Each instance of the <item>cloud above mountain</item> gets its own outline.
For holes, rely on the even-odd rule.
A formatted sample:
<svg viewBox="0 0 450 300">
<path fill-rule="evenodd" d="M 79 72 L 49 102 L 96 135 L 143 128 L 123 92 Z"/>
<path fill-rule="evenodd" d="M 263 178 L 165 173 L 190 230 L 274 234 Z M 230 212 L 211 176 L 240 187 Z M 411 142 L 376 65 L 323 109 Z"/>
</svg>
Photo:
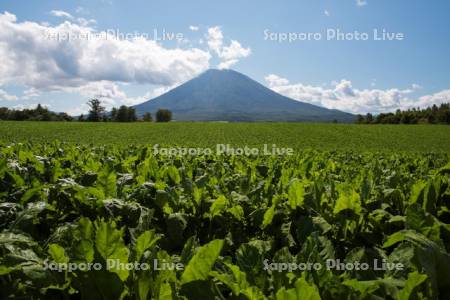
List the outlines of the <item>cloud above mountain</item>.
<svg viewBox="0 0 450 300">
<path fill-rule="evenodd" d="M 402 89 L 397 88 L 387 89 L 358 89 L 354 87 L 351 81 L 343 79 L 338 82 L 334 82 L 330 87 L 307 85 L 302 83 L 290 83 L 288 79 L 272 74 L 264 77 L 268 87 L 277 92 L 293 99 L 332 109 L 336 109 L 348 112 L 364 114 L 369 112 L 373 113 L 390 112 L 400 109 L 409 109 L 415 107 L 427 107 L 432 105 L 450 102 L 450 90 L 444 90 L 440 92 L 415 98 L 411 95 L 421 88 L 414 83 L 410 88 Z"/>
<path fill-rule="evenodd" d="M 221 28 L 218 26 L 208 28 L 207 41 L 210 50 L 218 56 L 221 61 L 217 68 L 222 69 L 227 69 L 238 62 L 240 58 L 248 57 L 251 53 L 251 48 L 244 48 L 239 42 L 235 40 L 231 40 L 230 44 L 227 46 L 224 45 L 224 37 Z"/>
<path fill-rule="evenodd" d="M 48 14 L 63 20 L 58 24 L 54 25 L 29 21 L 18 21 L 16 15 L 6 12 L 0 14 L 0 56 L 2 60 L 0 67 L 0 88 L 12 84 L 20 86 L 34 93 L 24 93 L 21 99 L 28 99 L 47 92 L 56 92 L 77 93 L 82 96 L 103 98 L 107 103 L 133 103 L 142 99 L 129 97 L 120 89 L 122 84 L 154 85 L 156 90 L 147 92 L 143 97 L 157 94 L 192 78 L 209 68 L 211 58 L 215 56 L 220 60 L 218 68 L 228 68 L 251 53 L 250 48 L 244 48 L 237 40 L 231 40 L 228 44 L 224 44 L 224 36 L 219 26 L 209 28 L 207 35 L 207 45 L 168 47 L 159 42 L 142 36 L 126 39 L 112 35 L 106 31 L 100 31 L 94 28 L 95 20 L 88 20 L 61 10 L 52 10 Z M 0 95 L 1 99 L 11 101 L 20 98 L 1 90 Z M 190 26 L 191 31 L 199 31 L 199 26 Z"/>
<path fill-rule="evenodd" d="M 209 68 L 210 55 L 207 51 L 196 48 L 184 49 L 176 48 L 172 49 L 166 48 L 152 40 L 141 38 L 126 40 L 116 38 L 112 36 L 105 38 L 98 37 L 100 33 L 90 27 L 84 26 L 67 21 L 55 26 L 47 26 L 32 22 L 18 22 L 15 16 L 6 12 L 0 15 L 0 25 L 3 29 L 0 33 L 0 56 L 4 62 L 0 66 L 0 84 L 14 83 L 38 89 L 58 89 L 68 87 L 78 87 L 90 82 L 107 81 L 168 85 L 191 78 L 195 75 Z"/>
</svg>

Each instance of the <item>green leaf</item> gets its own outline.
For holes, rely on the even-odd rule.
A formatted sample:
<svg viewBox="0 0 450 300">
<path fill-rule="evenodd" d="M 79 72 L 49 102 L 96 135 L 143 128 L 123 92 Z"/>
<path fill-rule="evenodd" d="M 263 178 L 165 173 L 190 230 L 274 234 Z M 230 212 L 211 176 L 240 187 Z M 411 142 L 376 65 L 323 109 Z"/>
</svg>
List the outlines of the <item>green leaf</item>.
<svg viewBox="0 0 450 300">
<path fill-rule="evenodd" d="M 160 287 L 160 290 L 158 300 L 170 300 L 174 299 L 172 292 L 172 289 L 169 283 L 162 283 Z"/>
<path fill-rule="evenodd" d="M 0 265 L 0 276 L 1 276 L 11 273 L 11 272 L 16 270 L 19 268 L 15 267 L 9 267 L 2 265 Z"/>
<path fill-rule="evenodd" d="M 261 290 L 254 286 L 253 286 L 246 288 L 243 292 L 242 290 L 242 294 L 246 296 L 248 300 L 263 300 L 267 299 L 266 297 Z"/>
<path fill-rule="evenodd" d="M 209 274 L 223 283 L 230 288 L 234 295 L 238 296 L 245 290 L 250 286 L 246 278 L 246 274 L 240 270 L 238 266 L 228 263 L 224 263 L 231 272 L 231 274 L 225 273 L 221 273 L 213 271 Z"/>
<path fill-rule="evenodd" d="M 408 229 L 413 229 L 423 234 L 432 240 L 440 243 L 440 225 L 438 220 L 430 214 L 425 212 L 420 206 L 416 205 L 412 205 L 407 208 L 406 215 L 406 224 Z"/>
<path fill-rule="evenodd" d="M 25 246 L 35 246 L 36 242 L 30 237 L 26 235 L 22 234 L 14 233 L 6 231 L 4 231 L 0 233 L 0 245 L 13 244 L 15 244 Z"/>
<path fill-rule="evenodd" d="M 442 246 L 432 241 L 421 234 L 413 230 L 402 230 L 402 231 L 392 234 L 383 245 L 383 247 L 388 247 L 399 242 L 406 242 L 413 246 L 414 248 L 415 259 L 420 267 L 421 271 L 427 275 L 432 286 L 433 294 L 444 293 L 450 293 L 450 256 Z"/>
<path fill-rule="evenodd" d="M 148 230 L 150 231 L 146 231 L 139 236 L 136 240 L 135 252 L 136 254 L 135 260 L 139 262 L 144 252 L 148 249 L 152 248 L 156 243 L 159 239 L 160 238 L 156 236 L 155 231 L 156 230 Z"/>
<path fill-rule="evenodd" d="M 104 195 L 106 198 L 111 197 L 111 198 L 116 197 L 117 192 L 116 179 L 116 175 L 114 171 L 114 170 L 109 167 L 106 167 L 99 173 L 96 185 L 103 191 Z"/>
<path fill-rule="evenodd" d="M 424 194 L 424 190 L 427 184 L 426 182 L 422 181 L 418 181 L 413 185 L 411 194 L 409 200 L 410 204 L 413 204 L 419 202 L 420 204 L 423 200 Z"/>
<path fill-rule="evenodd" d="M 198 242 L 195 236 L 191 236 L 185 243 L 183 247 L 183 249 L 181 253 L 181 263 L 183 263 L 183 265 L 187 265 L 189 261 L 193 256 L 195 253 L 195 249 L 197 248 Z"/>
<path fill-rule="evenodd" d="M 197 186 L 194 186 L 193 191 L 193 199 L 194 201 L 197 206 L 200 206 L 202 200 L 202 196 L 203 190 L 202 188 L 198 188 Z"/>
<path fill-rule="evenodd" d="M 424 210 L 430 213 L 434 213 L 436 210 L 436 206 L 439 200 L 440 193 L 441 187 L 441 182 L 440 177 L 436 177 L 434 178 L 429 180 L 427 183 L 424 193 L 424 197 L 423 206 Z"/>
<path fill-rule="evenodd" d="M 212 268 L 220 253 L 223 246 L 223 240 L 214 240 L 201 247 L 189 262 L 186 268 L 181 277 L 181 284 L 185 284 L 193 281 L 200 280 L 205 280 L 207 279 Z"/>
<path fill-rule="evenodd" d="M 27 203 L 27 202 L 35 196 L 40 194 L 41 190 L 42 190 L 42 186 L 38 186 L 27 190 L 21 198 L 20 203 L 23 204 Z M 39 199 L 38 199 L 36 200 L 41 200 Z"/>
<path fill-rule="evenodd" d="M 108 222 L 101 220 L 96 222 L 96 235 L 95 244 L 97 250 L 101 256 L 105 261 L 112 260 L 117 262 L 109 270 L 117 274 L 122 281 L 126 280 L 130 272 L 124 268 L 122 268 L 117 264 L 124 264 L 128 263 L 128 259 L 129 251 L 127 247 L 126 247 L 122 238 L 123 231 L 116 229 L 116 224 L 114 221 Z"/>
<path fill-rule="evenodd" d="M 19 175 L 14 172 L 8 171 L 6 171 L 5 174 L 10 176 L 11 178 L 14 182 L 15 187 L 21 187 L 25 185 L 25 182 L 23 178 Z"/>
<path fill-rule="evenodd" d="M 366 298 L 367 296 L 372 294 L 374 292 L 379 288 L 380 283 L 376 280 L 359 281 L 356 279 L 350 279 L 352 280 L 347 280 L 343 282 L 343 285 L 349 286 L 350 287 L 356 291 L 359 292 L 359 297 L 362 299 Z"/>
<path fill-rule="evenodd" d="M 166 191 L 157 189 L 156 193 L 155 202 L 158 207 L 162 209 L 165 213 L 169 214 L 172 212 L 172 208 L 170 207 L 169 200 L 169 195 Z"/>
<path fill-rule="evenodd" d="M 262 229 L 266 228 L 267 226 L 271 224 L 275 213 L 275 207 L 273 206 L 272 205 L 269 209 L 268 208 L 264 214 L 263 221 L 261 228 L 262 226 Z"/>
<path fill-rule="evenodd" d="M 273 197 L 271 207 L 268 208 L 264 214 L 263 221 L 261 227 L 263 229 L 265 228 L 272 223 L 273 217 L 274 217 L 276 208 L 282 197 L 279 195 L 277 195 Z"/>
<path fill-rule="evenodd" d="M 439 174 L 450 174 L 450 161 L 449 163 L 440 169 L 439 170 Z"/>
<path fill-rule="evenodd" d="M 83 300 L 108 299 L 123 299 L 127 292 L 125 285 L 116 273 L 110 272 L 104 268 L 94 272 L 81 272 L 77 274 L 77 282 L 79 282 L 77 288 Z"/>
<path fill-rule="evenodd" d="M 398 293 L 398 300 L 409 300 L 414 293 L 414 290 L 427 279 L 427 276 L 419 273 L 417 272 L 413 272 L 408 274 L 408 278 L 405 283 L 405 287 Z"/>
<path fill-rule="evenodd" d="M 104 189 L 100 187 L 88 187 L 87 190 L 89 194 L 100 200 L 102 200 L 106 198 L 106 196 L 104 192 Z"/>
<path fill-rule="evenodd" d="M 288 192 L 288 197 L 289 203 L 292 209 L 295 209 L 296 207 L 300 207 L 303 205 L 304 201 L 304 196 L 305 192 L 304 188 L 304 184 L 297 179 L 294 179 L 290 184 Z"/>
<path fill-rule="evenodd" d="M 179 184 L 181 181 L 181 177 L 178 170 L 175 166 L 169 166 L 167 169 L 167 173 L 169 177 L 175 184 Z"/>
<path fill-rule="evenodd" d="M 6 158 L 0 158 L 0 178 L 3 178 L 5 175 L 5 173 L 7 169 L 7 162 Z"/>
<path fill-rule="evenodd" d="M 75 235 L 75 240 L 73 248 L 76 259 L 87 262 L 92 262 L 94 258 L 94 242 L 93 244 L 94 233 L 93 224 L 88 218 L 82 217 L 78 222 L 78 226 L 75 232 L 74 237 Z"/>
<path fill-rule="evenodd" d="M 243 209 L 240 205 L 236 205 L 231 208 L 230 207 L 227 211 L 233 215 L 238 221 L 241 221 L 244 217 L 244 213 Z"/>
<path fill-rule="evenodd" d="M 210 208 L 209 213 L 211 218 L 215 218 L 214 217 L 219 215 L 226 210 L 228 203 L 228 201 L 225 196 L 221 195 L 213 202 L 213 203 Z"/>
<path fill-rule="evenodd" d="M 320 300 L 321 298 L 318 290 L 314 283 L 310 284 L 302 277 L 295 282 L 295 288 L 290 289 L 286 290 L 284 287 L 279 290 L 276 295 L 276 300 Z"/>
<path fill-rule="evenodd" d="M 146 300 L 150 291 L 151 287 L 153 283 L 151 272 L 147 270 L 147 271 L 140 272 L 138 275 L 137 284 L 137 288 L 138 292 L 139 300 Z"/>
<path fill-rule="evenodd" d="M 358 216 L 361 212 L 361 202 L 359 194 L 350 186 L 345 185 L 338 187 L 339 195 L 334 208 L 333 213 L 336 215 L 343 211 L 347 210 L 352 211 Z"/>
<path fill-rule="evenodd" d="M 65 251 L 63 247 L 62 247 L 57 244 L 50 244 L 49 247 L 48 252 L 52 258 L 55 262 L 61 264 L 65 264 L 69 262 L 69 258 L 65 255 Z"/>
<path fill-rule="evenodd" d="M 382 248 L 387 248 L 392 246 L 400 242 L 405 240 L 406 237 L 403 231 L 399 231 L 390 235 L 383 244 Z"/>
</svg>

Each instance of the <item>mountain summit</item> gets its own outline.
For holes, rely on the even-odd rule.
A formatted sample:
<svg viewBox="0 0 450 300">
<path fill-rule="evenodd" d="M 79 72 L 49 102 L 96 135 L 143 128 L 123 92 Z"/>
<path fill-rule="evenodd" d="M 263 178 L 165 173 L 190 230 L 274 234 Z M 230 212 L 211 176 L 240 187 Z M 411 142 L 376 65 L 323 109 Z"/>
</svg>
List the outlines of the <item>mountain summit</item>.
<svg viewBox="0 0 450 300">
<path fill-rule="evenodd" d="M 135 106 L 137 113 L 141 115 L 145 112 L 155 113 L 160 108 L 165 108 L 173 111 L 173 119 L 179 121 L 306 121 L 329 122 L 335 120 L 342 122 L 350 122 L 354 120 L 354 115 L 336 110 L 332 110 L 302 102 L 283 96 L 242 74 L 232 70 L 222 70 L 210 69 L 189 81 L 153 99 Z"/>
</svg>

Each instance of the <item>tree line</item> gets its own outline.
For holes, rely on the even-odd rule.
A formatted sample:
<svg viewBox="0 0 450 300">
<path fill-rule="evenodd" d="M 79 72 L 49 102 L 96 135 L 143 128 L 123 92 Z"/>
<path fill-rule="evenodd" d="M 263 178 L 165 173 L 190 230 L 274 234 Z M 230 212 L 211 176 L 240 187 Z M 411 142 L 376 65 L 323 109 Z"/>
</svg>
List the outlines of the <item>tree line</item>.
<svg viewBox="0 0 450 300">
<path fill-rule="evenodd" d="M 138 117 L 134 108 L 123 105 L 118 108 L 114 108 L 108 113 L 105 108 L 98 99 L 91 99 L 86 103 L 89 107 L 89 111 L 87 115 L 82 114 L 77 119 L 70 116 L 66 113 L 56 113 L 39 104 L 33 109 L 25 109 L 19 110 L 0 107 L 0 120 L 31 121 L 74 121 L 72 120 L 95 122 L 134 122 L 138 121 L 153 122 L 153 117 L 150 112 L 145 112 L 141 118 Z M 435 105 L 424 109 L 416 108 L 403 111 L 398 110 L 394 113 L 383 113 L 376 115 L 369 113 L 365 115 L 358 115 L 355 122 L 359 124 L 417 124 L 421 123 L 432 124 L 450 124 L 450 102 L 439 106 Z M 168 122 L 172 120 L 172 112 L 167 109 L 159 109 L 155 114 L 155 122 Z"/>
<path fill-rule="evenodd" d="M 134 108 L 123 105 L 118 108 L 114 107 L 108 113 L 105 108 L 98 99 L 91 99 L 86 103 L 89 107 L 89 111 L 87 115 L 82 114 L 78 118 L 74 118 L 65 113 L 56 113 L 50 111 L 39 103 L 35 109 L 25 109 L 19 110 L 0 107 L 0 120 L 29 121 L 72 121 L 76 120 L 80 121 L 99 122 L 134 122 L 139 121 L 152 122 L 153 118 L 150 112 L 145 112 L 141 118 L 138 117 Z M 159 109 L 155 115 L 155 122 L 168 122 L 172 120 L 172 111 L 165 109 Z"/>
<path fill-rule="evenodd" d="M 450 103 L 446 103 L 439 106 L 435 105 L 425 108 L 426 109 L 415 108 L 403 111 L 398 110 L 394 113 L 381 113 L 375 116 L 369 113 L 364 116 L 360 115 L 357 116 L 356 123 L 361 124 L 431 124 L 450 124 Z"/>
<path fill-rule="evenodd" d="M 15 109 L 11 109 L 4 107 L 0 107 L 0 120 L 6 120 L 27 121 L 25 120 L 34 121 L 71 121 L 74 119 L 66 113 L 57 113 L 47 110 L 49 109 L 39 104 L 33 109 L 21 109 L 23 110 Z"/>
</svg>

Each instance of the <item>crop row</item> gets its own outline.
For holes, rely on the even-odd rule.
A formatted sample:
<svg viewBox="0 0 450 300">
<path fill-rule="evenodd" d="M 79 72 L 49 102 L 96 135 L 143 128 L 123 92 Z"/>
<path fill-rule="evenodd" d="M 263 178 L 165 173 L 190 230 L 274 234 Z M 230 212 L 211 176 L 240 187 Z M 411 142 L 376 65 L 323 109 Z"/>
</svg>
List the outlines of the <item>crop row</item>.
<svg viewBox="0 0 450 300">
<path fill-rule="evenodd" d="M 60 299 L 65 298 L 104 299 L 407 299 L 418 297 L 433 299 L 450 297 L 450 165 L 446 156 L 441 154 L 391 154 L 309 151 L 299 152 L 292 156 L 251 156 L 207 155 L 170 157 L 152 154 L 150 146 L 115 146 L 95 147 L 54 143 L 41 145 L 15 144 L 0 148 L 0 297 Z"/>
</svg>

